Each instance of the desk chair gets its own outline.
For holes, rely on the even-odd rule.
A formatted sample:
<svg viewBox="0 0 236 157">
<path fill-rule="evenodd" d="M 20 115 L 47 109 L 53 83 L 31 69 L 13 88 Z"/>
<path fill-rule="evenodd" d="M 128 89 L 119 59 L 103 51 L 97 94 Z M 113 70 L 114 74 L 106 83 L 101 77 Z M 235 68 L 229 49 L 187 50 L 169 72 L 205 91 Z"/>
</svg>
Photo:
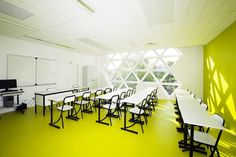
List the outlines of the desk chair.
<svg viewBox="0 0 236 157">
<path fill-rule="evenodd" d="M 195 94 L 191 93 L 191 97 L 194 98 L 195 98 Z"/>
<path fill-rule="evenodd" d="M 86 91 L 88 92 L 84 92 L 83 94 L 80 102 L 78 101 L 75 102 L 75 104 L 80 106 L 77 112 L 76 111 L 76 115 L 80 112 L 81 112 L 81 116 L 83 119 L 83 112 L 89 113 L 93 113 L 92 108 L 90 101 L 91 93 L 90 91 Z"/>
<path fill-rule="evenodd" d="M 103 120 L 108 117 L 110 118 L 110 124 L 112 127 L 112 121 L 111 119 L 112 117 L 117 118 L 119 117 L 120 120 L 120 118 L 119 114 L 117 115 L 113 114 L 117 111 L 118 106 L 120 105 L 119 100 L 119 95 L 116 95 L 112 96 L 112 97 L 109 104 L 106 104 L 101 107 L 108 110 L 108 111 L 104 119 Z"/>
<path fill-rule="evenodd" d="M 134 88 L 136 87 L 132 88 L 132 93 L 131 91 L 132 95 L 136 93 L 136 88 Z"/>
<path fill-rule="evenodd" d="M 74 85 L 72 86 L 73 90 L 73 93 L 75 93 L 79 92 L 79 86 L 78 85 Z"/>
<path fill-rule="evenodd" d="M 112 88 L 108 87 L 109 88 L 105 88 L 104 93 L 105 94 L 112 92 Z"/>
<path fill-rule="evenodd" d="M 104 90 L 100 89 L 96 91 L 93 98 L 90 99 L 93 101 L 93 106 L 95 109 L 95 113 L 96 111 L 97 106 L 98 108 L 98 99 L 96 99 L 96 97 L 102 95 L 103 91 Z"/>
<path fill-rule="evenodd" d="M 47 87 L 46 92 L 56 91 L 58 89 L 54 87 L 50 88 L 48 88 Z M 53 103 L 57 105 L 55 106 L 59 106 L 59 103 Z M 49 110 L 51 110 L 50 105 L 48 105 Z M 46 104 L 45 103 L 45 105 L 46 105 Z"/>
<path fill-rule="evenodd" d="M 197 98 L 197 102 L 200 104 L 202 104 L 202 99 L 201 98 Z"/>
<path fill-rule="evenodd" d="M 117 90 L 117 87 L 115 86 L 114 85 L 113 92 Z"/>
<path fill-rule="evenodd" d="M 213 157 L 216 150 L 218 157 L 220 156 L 219 153 L 217 146 L 221 136 L 223 130 L 219 130 L 217 137 L 218 138 L 216 138 L 211 135 L 210 134 L 210 128 L 208 128 L 206 132 L 202 132 L 194 130 L 194 135 L 193 139 L 196 143 L 208 146 L 209 147 L 210 147 L 211 154 L 210 157 Z M 223 127 L 225 122 L 225 121 L 221 116 L 217 114 L 213 114 L 212 117 L 213 118 L 219 122 Z M 189 135 L 190 134 L 190 130 L 188 130 Z"/>
<path fill-rule="evenodd" d="M 154 91 L 152 91 L 150 99 L 152 109 L 155 111 L 155 107 L 158 103 L 157 90 L 156 88 Z"/>
<path fill-rule="evenodd" d="M 75 95 L 71 95 L 73 96 L 68 96 L 64 98 L 63 103 L 62 105 L 57 107 L 58 108 L 56 109 L 60 111 L 60 115 L 58 119 L 55 123 L 55 124 L 61 120 L 62 124 L 62 128 L 64 128 L 63 113 L 64 112 L 66 112 L 67 110 L 68 114 L 67 118 L 74 120 L 78 121 L 76 120 L 80 119 L 75 115 L 73 115 L 73 111 L 75 110 L 74 105 L 75 99 L 76 99 Z M 71 110 L 71 114 L 70 112 Z"/>
<path fill-rule="evenodd" d="M 127 89 L 126 96 L 127 97 L 128 97 L 132 95 L 132 90 L 130 88 L 128 91 Z"/>
<path fill-rule="evenodd" d="M 147 100 L 145 99 L 140 103 L 142 104 L 138 107 L 139 106 L 132 107 L 134 108 L 129 109 L 129 111 L 132 115 L 132 121 L 130 121 L 134 123 L 130 126 L 128 127 L 131 127 L 136 124 L 140 124 L 142 131 L 142 133 L 144 133 L 143 129 L 143 125 L 144 123 L 141 118 L 141 116 L 144 116 L 145 120 L 146 122 L 146 115 L 145 117 L 144 114 L 145 113 L 144 109 L 147 103 Z"/>
</svg>

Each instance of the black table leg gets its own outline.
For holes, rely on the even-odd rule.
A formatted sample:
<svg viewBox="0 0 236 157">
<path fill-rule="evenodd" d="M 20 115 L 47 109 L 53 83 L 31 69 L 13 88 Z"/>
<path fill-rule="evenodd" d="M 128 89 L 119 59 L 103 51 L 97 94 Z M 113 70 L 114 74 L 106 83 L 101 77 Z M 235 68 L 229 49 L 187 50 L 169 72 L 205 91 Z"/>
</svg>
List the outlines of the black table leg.
<svg viewBox="0 0 236 157">
<path fill-rule="evenodd" d="M 101 99 L 99 99 L 98 108 L 98 120 L 95 122 L 107 125 L 109 125 L 109 123 L 102 122 L 101 119 L 100 115 L 101 103 Z"/>
<path fill-rule="evenodd" d="M 53 119 L 53 100 L 51 100 L 51 112 L 49 113 L 51 113 L 50 117 L 50 121 L 49 125 L 54 127 L 60 129 L 60 127 L 54 124 Z"/>
<path fill-rule="evenodd" d="M 45 96 L 43 96 L 43 116 L 45 116 L 46 109 L 45 102 Z M 52 107 L 52 104 L 51 105 Z M 51 107 L 51 109 L 52 109 L 52 108 Z"/>
<path fill-rule="evenodd" d="M 36 93 L 35 95 L 35 115 L 37 113 L 37 109 L 36 98 Z"/>
<path fill-rule="evenodd" d="M 190 136 L 191 134 L 190 139 L 190 152 L 189 156 L 192 157 L 193 157 L 193 146 L 194 132 L 194 125 L 191 125 L 191 132 Z"/>
</svg>

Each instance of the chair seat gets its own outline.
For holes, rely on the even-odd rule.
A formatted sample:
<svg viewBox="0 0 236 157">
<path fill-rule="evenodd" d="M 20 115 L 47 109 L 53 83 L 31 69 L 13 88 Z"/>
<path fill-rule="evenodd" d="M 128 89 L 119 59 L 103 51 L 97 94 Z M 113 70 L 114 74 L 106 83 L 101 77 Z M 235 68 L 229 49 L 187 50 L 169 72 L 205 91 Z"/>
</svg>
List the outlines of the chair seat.
<svg viewBox="0 0 236 157">
<path fill-rule="evenodd" d="M 98 99 L 94 97 L 89 99 L 93 100 L 91 101 L 97 101 Z"/>
<path fill-rule="evenodd" d="M 141 112 L 139 108 L 135 107 L 133 108 L 132 108 L 128 111 L 134 114 L 143 114 L 144 112 L 143 108 L 142 110 L 141 108 Z"/>
<path fill-rule="evenodd" d="M 81 105 L 85 105 L 89 103 L 89 101 L 81 101 L 83 102 L 79 101 L 78 103 L 78 101 L 74 103 Z"/>
<path fill-rule="evenodd" d="M 73 107 L 69 105 L 64 105 L 64 107 L 62 106 L 57 107 L 58 110 L 63 111 L 67 111 L 72 109 Z"/>
<path fill-rule="evenodd" d="M 208 133 L 198 131 L 194 130 L 194 141 L 209 145 L 214 146 L 216 142 L 216 139 Z M 188 132 L 190 136 L 190 128 L 188 131 Z"/>
<path fill-rule="evenodd" d="M 102 106 L 103 108 L 108 109 L 115 109 L 116 108 L 116 104 L 114 103 L 113 102 L 110 106 L 110 104 L 106 104 Z"/>
</svg>

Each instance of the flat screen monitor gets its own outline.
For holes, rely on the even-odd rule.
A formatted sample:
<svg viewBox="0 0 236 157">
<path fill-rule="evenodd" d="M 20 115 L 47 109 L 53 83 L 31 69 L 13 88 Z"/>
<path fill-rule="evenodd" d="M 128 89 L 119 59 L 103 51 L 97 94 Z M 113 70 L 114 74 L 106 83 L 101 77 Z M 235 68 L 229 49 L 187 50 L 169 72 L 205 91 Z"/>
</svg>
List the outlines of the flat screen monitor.
<svg viewBox="0 0 236 157">
<path fill-rule="evenodd" d="M 17 87 L 17 83 L 16 79 L 7 79 L 5 80 L 0 80 L 0 89 L 5 89 L 5 91 L 8 91 L 9 88 L 16 88 Z"/>
</svg>

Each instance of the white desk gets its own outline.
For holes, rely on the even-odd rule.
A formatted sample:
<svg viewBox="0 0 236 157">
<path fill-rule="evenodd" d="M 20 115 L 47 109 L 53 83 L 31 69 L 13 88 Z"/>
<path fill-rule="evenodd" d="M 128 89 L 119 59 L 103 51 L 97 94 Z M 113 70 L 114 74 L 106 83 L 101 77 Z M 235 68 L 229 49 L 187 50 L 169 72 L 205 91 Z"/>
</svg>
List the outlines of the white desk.
<svg viewBox="0 0 236 157">
<path fill-rule="evenodd" d="M 99 100 L 98 109 L 98 120 L 95 122 L 107 125 L 109 125 L 109 123 L 106 123 L 102 121 L 105 119 L 101 120 L 100 115 L 101 104 L 101 100 L 109 100 L 115 95 L 119 95 L 123 92 L 126 92 L 130 89 L 132 88 L 122 88 L 124 89 L 120 89 L 113 92 L 109 93 L 99 96 L 98 96 L 95 98 Z"/>
<path fill-rule="evenodd" d="M 57 128 L 61 128 L 60 127 L 54 124 L 53 117 L 53 106 L 54 102 L 58 103 L 63 101 L 65 97 L 75 95 L 77 97 L 78 97 L 82 96 L 85 92 L 89 92 L 94 93 L 98 90 L 102 89 L 102 90 L 105 88 L 100 88 L 96 89 L 92 89 L 87 91 L 84 91 L 76 93 L 68 92 L 70 93 L 66 92 L 68 93 L 63 93 L 52 96 L 51 96 L 47 99 L 51 102 L 50 106 L 51 104 L 50 120 L 50 121 L 49 125 Z M 45 93 L 47 93 L 46 91 Z"/>
<path fill-rule="evenodd" d="M 149 88 L 144 89 L 129 97 L 122 100 L 121 99 L 121 103 L 125 104 L 124 105 L 124 126 L 120 129 L 130 132 L 135 133 L 137 134 L 138 132 L 131 130 L 127 129 L 131 126 L 127 126 L 126 123 L 126 107 L 128 103 L 131 104 L 137 105 L 143 101 L 143 99 L 144 99 L 148 96 L 146 95 L 152 94 L 150 93 L 156 89 L 154 88 L 149 87 Z"/>
<path fill-rule="evenodd" d="M 190 157 L 194 156 L 193 155 L 193 144 L 194 130 L 194 126 L 200 126 L 213 128 L 217 129 L 224 130 L 224 127 L 216 120 L 211 117 L 211 115 L 209 115 L 207 111 L 204 110 L 194 98 L 190 98 L 188 94 L 176 94 L 178 105 L 181 115 L 184 124 L 187 124 L 191 126 L 190 143 Z"/>
</svg>

